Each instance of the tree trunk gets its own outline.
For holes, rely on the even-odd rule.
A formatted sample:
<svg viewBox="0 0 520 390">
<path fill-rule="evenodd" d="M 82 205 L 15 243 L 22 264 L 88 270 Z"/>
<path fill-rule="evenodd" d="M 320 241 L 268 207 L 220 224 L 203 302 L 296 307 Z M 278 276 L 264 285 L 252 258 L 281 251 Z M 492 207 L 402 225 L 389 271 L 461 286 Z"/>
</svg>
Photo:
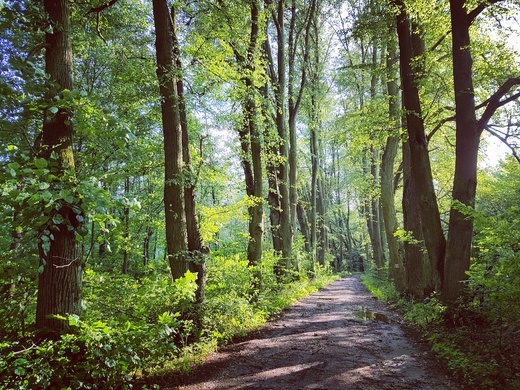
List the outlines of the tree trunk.
<svg viewBox="0 0 520 390">
<path fill-rule="evenodd" d="M 304 246 L 305 250 L 307 253 L 311 252 L 310 242 L 310 238 L 307 220 L 306 215 L 306 213 L 301 203 L 302 202 L 298 202 L 297 207 L 297 215 L 300 228 L 300 230 L 304 238 Z"/>
<path fill-rule="evenodd" d="M 297 148 L 296 125 L 296 119 L 306 84 L 307 78 L 307 64 L 309 59 L 311 26 L 316 10 L 316 0 L 311 0 L 306 13 L 306 23 L 304 35 L 303 56 L 300 81 L 297 94 L 295 88 L 296 80 L 295 67 L 297 44 L 296 18 L 297 14 L 296 0 L 292 0 L 291 7 L 291 15 L 289 31 L 288 44 L 289 55 L 288 62 L 288 105 L 289 127 L 289 142 L 290 146 L 289 153 L 289 185 L 290 213 L 291 229 L 296 228 L 298 196 L 297 189 Z"/>
<path fill-rule="evenodd" d="M 42 337 L 55 337 L 57 332 L 67 330 L 69 322 L 49 317 L 51 315 L 79 314 L 81 310 L 82 276 L 83 268 L 83 249 L 76 239 L 77 230 L 83 227 L 83 213 L 77 204 L 67 202 L 63 198 L 60 210 L 53 210 L 47 218 L 55 223 L 54 228 L 48 228 L 41 232 L 39 251 L 43 270 L 39 276 L 36 315 L 36 328 Z M 53 30 L 46 33 L 46 50 L 45 54 L 46 72 L 59 89 L 50 92 L 48 96 L 51 100 L 65 89 L 73 90 L 73 58 L 69 34 L 71 30 L 69 0 L 44 0 L 44 6 Z M 52 154 L 57 156 L 58 166 L 55 173 L 59 181 L 64 174 L 73 175 L 75 167 L 72 145 L 73 128 L 72 121 L 73 113 L 70 108 L 59 107 L 55 114 L 46 109 L 42 132 L 42 149 L 41 156 L 49 160 Z M 71 188 L 72 194 L 75 188 Z"/>
<path fill-rule="evenodd" d="M 172 39 L 175 69 L 177 73 L 176 87 L 179 117 L 181 127 L 183 171 L 187 177 L 184 181 L 184 207 L 186 222 L 187 246 L 188 252 L 187 261 L 189 270 L 197 275 L 196 303 L 200 305 L 204 304 L 206 277 L 206 256 L 209 250 L 204 244 L 201 236 L 196 212 L 195 189 L 195 179 L 191 159 L 189 133 L 186 106 L 184 96 L 184 85 L 181 77 L 183 69 L 180 57 L 180 48 L 176 28 L 176 9 L 174 5 L 171 9 Z M 199 318 L 198 326 L 202 325 Z"/>
<path fill-rule="evenodd" d="M 411 167 L 412 163 L 410 153 L 409 141 L 403 142 L 403 179 L 404 183 L 402 204 L 403 208 L 403 222 L 405 231 L 409 236 L 404 244 L 404 266 L 406 270 L 405 289 L 405 293 L 414 297 L 420 300 L 432 292 L 435 285 L 428 284 L 427 279 L 432 280 L 431 272 L 428 272 L 429 268 L 429 261 L 424 242 L 421 219 L 420 203 L 415 198 L 418 190 L 415 187 L 416 183 L 413 179 L 411 171 Z"/>
<path fill-rule="evenodd" d="M 160 88 L 163 132 L 164 138 L 165 170 L 164 199 L 165 207 L 166 253 L 170 266 L 173 280 L 182 277 L 188 269 L 188 263 L 186 258 L 187 244 L 187 232 L 184 199 L 184 191 L 182 133 L 180 120 L 175 61 L 173 48 L 174 36 L 172 21 L 166 0 L 153 0 L 153 8 L 156 38 L 157 73 Z"/>
<path fill-rule="evenodd" d="M 397 29 L 399 41 L 401 75 L 404 106 L 405 110 L 411 161 L 411 173 L 416 191 L 412 196 L 416 197 L 414 202 L 420 205 L 423 235 L 429 258 L 431 270 L 435 280 L 440 280 L 443 271 L 446 243 L 440 220 L 440 216 L 434 187 L 428 149 L 428 142 L 425 132 L 417 83 L 418 77 L 412 66 L 415 56 L 421 53 L 414 53 L 412 42 L 412 33 L 405 6 L 401 0 L 393 0 L 398 9 L 397 18 Z"/>
<path fill-rule="evenodd" d="M 456 155 L 455 170 L 452 195 L 454 201 L 466 206 L 473 207 L 476 193 L 477 179 L 477 160 L 479 143 L 481 134 L 477 126 L 472 75 L 472 59 L 470 49 L 470 39 L 469 30 L 471 22 L 465 7 L 465 0 L 450 0 L 452 35 L 453 69 L 456 114 Z M 469 270 L 473 229 L 473 221 L 455 207 L 451 207 L 448 235 L 447 251 L 444 266 L 444 275 L 441 294 L 444 301 L 449 302 L 455 300 L 460 294 L 462 283 L 467 277 L 465 272 Z"/>
<path fill-rule="evenodd" d="M 235 50 L 235 55 L 237 62 L 243 69 L 243 81 L 245 89 L 242 93 L 242 107 L 243 117 L 242 126 L 239 131 L 240 142 L 242 151 L 242 166 L 244 171 L 246 190 L 250 203 L 248 207 L 249 223 L 249 238 L 247 252 L 249 265 L 254 267 L 253 278 L 253 287 L 254 295 L 261 288 L 262 276 L 259 268 L 262 258 L 263 232 L 263 174 L 261 133 L 258 126 L 256 96 L 258 92 L 255 87 L 253 78 L 255 59 L 258 54 L 259 22 L 259 9 L 256 1 L 251 1 L 251 28 L 249 45 L 245 57 Z"/>
<path fill-rule="evenodd" d="M 319 233 L 319 241 L 317 247 L 317 261 L 321 266 L 325 266 L 325 255 L 327 251 L 328 245 L 328 236 L 326 227 L 325 214 L 326 209 L 324 184 L 323 182 L 322 175 L 319 175 L 317 182 L 317 189 L 318 187 L 316 204 L 317 214 L 317 229 Z M 317 152 L 321 154 L 320 151 Z M 320 160 L 318 156 L 318 161 Z"/>
<path fill-rule="evenodd" d="M 123 225 L 124 231 L 123 236 L 124 240 L 123 261 L 122 267 L 121 269 L 123 274 L 128 274 L 129 272 L 128 248 L 129 244 L 129 219 L 130 209 L 129 205 L 125 205 L 123 212 Z M 128 175 L 125 179 L 124 189 L 125 191 L 125 197 L 128 198 L 130 189 L 130 181 Z"/>
<path fill-rule="evenodd" d="M 273 11 L 277 34 L 277 82 L 275 87 L 276 105 L 276 112 L 275 121 L 279 139 L 279 154 L 281 161 L 277 167 L 277 174 L 279 194 L 280 212 L 279 226 L 280 248 L 275 248 L 275 252 L 281 256 L 281 258 L 276 267 L 276 272 L 280 277 L 292 268 L 292 231 L 290 211 L 289 176 L 289 148 L 290 144 L 289 135 L 287 131 L 287 120 L 285 100 L 286 100 L 286 59 L 285 44 L 286 46 L 284 19 L 285 4 L 284 0 L 279 0 L 275 14 Z"/>
<path fill-rule="evenodd" d="M 316 105 L 314 93 L 311 96 L 311 110 L 310 137 L 311 167 L 311 188 L 310 211 L 310 243 L 313 263 L 317 261 L 317 227 L 318 223 L 317 214 L 317 200 L 318 178 L 318 163 L 317 130 Z"/>
<path fill-rule="evenodd" d="M 380 195 L 372 195 L 370 202 L 370 211 L 372 227 L 373 241 L 373 247 L 374 259 L 376 266 L 380 269 L 384 268 L 386 261 L 384 251 L 382 235 L 382 226 L 380 208 Z M 380 184 L 379 165 L 379 152 L 376 148 L 371 148 L 370 153 L 370 163 L 371 181 L 373 182 L 373 186 L 377 188 L 377 184 Z"/>
<path fill-rule="evenodd" d="M 399 101 L 399 88 L 396 82 L 396 78 L 397 74 L 392 63 L 397 54 L 396 42 L 392 33 L 393 26 L 391 26 L 389 33 L 386 62 L 387 82 L 387 89 L 388 97 L 390 126 L 389 133 L 382 158 L 381 167 L 381 205 L 389 254 L 389 266 L 388 277 L 394 284 L 398 293 L 404 293 L 406 289 L 406 271 L 404 264 L 403 253 L 404 249 L 402 244 L 395 235 L 398 225 L 395 206 L 394 175 L 394 166 L 400 142 L 400 138 L 397 134 L 397 130 L 400 122 Z"/>
</svg>

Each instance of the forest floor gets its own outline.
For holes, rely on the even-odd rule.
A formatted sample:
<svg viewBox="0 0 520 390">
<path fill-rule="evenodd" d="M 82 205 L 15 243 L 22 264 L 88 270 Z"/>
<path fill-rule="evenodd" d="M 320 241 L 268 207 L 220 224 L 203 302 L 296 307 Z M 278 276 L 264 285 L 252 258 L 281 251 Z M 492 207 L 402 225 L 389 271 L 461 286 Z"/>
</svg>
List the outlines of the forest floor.
<svg viewBox="0 0 520 390">
<path fill-rule="evenodd" d="M 262 329 L 250 335 L 245 341 L 234 343 L 211 355 L 200 365 L 187 375 L 171 377 L 160 383 L 161 389 L 195 390 L 202 389 L 327 389 L 368 390 L 413 389 L 452 390 L 457 388 L 443 371 L 425 343 L 402 323 L 401 317 L 384 303 L 372 297 L 357 275 L 341 278 L 319 291 L 299 301 Z"/>
</svg>

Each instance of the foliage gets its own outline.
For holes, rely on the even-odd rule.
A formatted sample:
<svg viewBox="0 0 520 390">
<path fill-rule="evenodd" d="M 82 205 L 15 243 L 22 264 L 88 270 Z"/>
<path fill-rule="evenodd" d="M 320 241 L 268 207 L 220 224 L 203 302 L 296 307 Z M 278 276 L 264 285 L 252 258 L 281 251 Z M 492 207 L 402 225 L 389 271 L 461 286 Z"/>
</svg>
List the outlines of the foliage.
<svg viewBox="0 0 520 390">
<path fill-rule="evenodd" d="M 127 388 L 133 371 L 137 368 L 140 362 L 137 354 L 131 347 L 132 342 L 127 337 L 132 332 L 126 332 L 115 329 L 100 321 L 91 323 L 82 322 L 76 315 L 68 318 L 62 317 L 61 319 L 68 322 L 74 328 L 74 333 L 62 334 L 58 340 L 47 340 L 25 348 L 17 342 L 0 344 L 0 388 L 6 388 L 77 389 Z"/>
<path fill-rule="evenodd" d="M 380 274 L 377 274 L 372 272 L 366 274 L 361 277 L 361 279 L 365 285 L 366 285 L 372 295 L 373 294 L 378 299 L 392 302 L 396 302 L 399 298 L 399 295 L 396 291 L 393 285 L 386 280 L 382 278 Z"/>
</svg>

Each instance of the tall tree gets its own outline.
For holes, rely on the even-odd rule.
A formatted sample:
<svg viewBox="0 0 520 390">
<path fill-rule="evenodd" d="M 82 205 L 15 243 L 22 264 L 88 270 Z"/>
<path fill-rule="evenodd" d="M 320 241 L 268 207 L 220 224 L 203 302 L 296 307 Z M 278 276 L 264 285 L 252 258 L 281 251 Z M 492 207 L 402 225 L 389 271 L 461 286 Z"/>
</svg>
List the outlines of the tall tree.
<svg viewBox="0 0 520 390">
<path fill-rule="evenodd" d="M 296 227 L 298 195 L 297 186 L 298 165 L 297 167 L 297 146 L 296 121 L 307 81 L 307 69 L 309 58 L 310 47 L 311 24 L 315 22 L 315 15 L 317 12 L 317 0 L 312 0 L 303 13 L 301 9 L 297 9 L 296 0 L 292 0 L 290 8 L 290 17 L 288 41 L 288 114 L 289 136 L 289 180 L 290 214 L 291 227 L 294 231 Z M 299 39 L 303 33 L 303 39 L 301 65 L 301 69 L 298 75 L 296 73 L 296 67 Z M 304 15 L 305 19 L 298 24 L 297 15 Z M 299 86 L 296 90 L 296 85 L 299 80 Z"/>
<path fill-rule="evenodd" d="M 400 135 L 398 131 L 400 122 L 399 87 L 397 83 L 397 72 L 394 64 L 397 56 L 397 44 L 394 32 L 394 23 L 390 22 L 387 46 L 386 63 L 386 81 L 388 98 L 389 124 L 389 132 L 382 157 L 381 166 L 381 206 L 387 241 L 389 256 L 388 276 L 395 284 L 397 291 L 404 292 L 406 288 L 406 271 L 404 266 L 403 255 L 404 250 L 401 243 L 395 235 L 398 228 L 398 223 L 396 213 L 395 202 L 394 167 L 400 141 Z"/>
<path fill-rule="evenodd" d="M 263 180 L 262 135 L 260 127 L 258 100 L 261 93 L 255 85 L 255 76 L 259 72 L 255 67 L 258 63 L 257 59 L 260 52 L 260 8 L 257 0 L 251 0 L 250 10 L 251 27 L 246 55 L 242 55 L 235 47 L 234 51 L 236 59 L 239 65 L 243 83 L 241 98 L 243 117 L 243 123 L 239 131 L 240 142 L 242 151 L 242 166 L 244 171 L 246 187 L 246 193 L 249 197 L 248 211 L 249 217 L 249 238 L 247 252 L 249 264 L 254 267 L 261 265 L 263 237 Z M 253 288 L 257 291 L 261 286 L 261 274 L 256 267 L 255 271 Z"/>
<path fill-rule="evenodd" d="M 177 15 L 177 9 L 174 5 L 171 9 L 172 39 L 175 68 L 177 75 L 176 83 L 179 115 L 182 137 L 183 174 L 187 177 L 184 178 L 184 201 L 186 220 L 187 239 L 188 259 L 188 267 L 191 272 L 197 273 L 197 282 L 196 300 L 198 304 L 202 304 L 204 301 L 206 277 L 206 256 L 210 249 L 204 243 L 201 236 L 199 224 L 197 217 L 195 196 L 196 178 L 193 170 L 191 158 L 187 111 L 184 92 L 184 85 L 182 77 L 183 73 L 179 41 L 177 35 L 176 23 Z"/>
<path fill-rule="evenodd" d="M 481 117 L 477 121 L 472 69 L 473 61 L 471 51 L 470 28 L 475 19 L 489 6 L 500 1 L 480 2 L 473 10 L 466 0 L 450 0 L 452 39 L 453 76 L 455 97 L 456 145 L 456 160 L 452 194 L 454 203 L 450 211 L 450 217 L 446 255 L 442 288 L 442 298 L 448 302 L 455 300 L 460 294 L 462 287 L 462 281 L 467 278 L 466 273 L 469 269 L 473 232 L 473 222 L 464 211 L 464 207 L 473 208 L 476 194 L 477 178 L 477 160 L 481 134 L 490 119 L 497 109 L 520 96 L 519 92 L 502 100 L 514 87 L 520 84 L 520 77 L 513 77 L 504 82 L 499 88 L 484 104 L 485 110 Z"/>
<path fill-rule="evenodd" d="M 175 60 L 174 45 L 174 26 L 166 0 L 153 0 L 153 7 L 156 41 L 157 74 L 159 82 L 161 101 L 162 122 L 164 141 L 165 171 L 164 190 L 165 221 L 167 250 L 166 254 L 170 265 L 172 276 L 175 279 L 182 277 L 188 269 L 188 263 L 186 257 L 187 247 L 187 234 L 184 191 L 183 152 L 182 133 L 179 104 L 179 97 L 177 81 L 179 76 Z"/>
<path fill-rule="evenodd" d="M 423 237 L 429 258 L 431 271 L 437 284 L 430 291 L 437 287 L 442 274 L 446 243 L 440 220 L 440 215 L 433 182 L 427 139 L 418 88 L 418 79 L 419 70 L 414 67 L 414 59 L 422 54 L 421 46 L 413 42 L 413 34 L 405 4 L 400 0 L 395 0 L 397 31 L 399 40 L 401 81 L 408 139 L 407 144 L 409 148 L 411 169 L 410 170 L 414 191 L 410 191 L 409 195 L 414 197 L 413 203 L 419 205 L 420 216 L 414 216 L 413 219 L 420 220 Z M 414 261 L 421 262 L 423 257 L 419 257 Z M 406 263 L 408 269 L 414 265 Z"/>
<path fill-rule="evenodd" d="M 76 240 L 77 231 L 83 226 L 83 214 L 77 198 L 66 196 L 56 202 L 60 205 L 48 213 L 49 225 L 40 232 L 41 239 L 39 249 L 43 269 L 39 277 L 36 316 L 36 329 L 45 334 L 65 330 L 68 322 L 56 318 L 51 315 L 79 314 L 81 310 L 83 259 L 82 245 Z M 45 38 L 45 70 L 54 84 L 47 95 L 49 106 L 45 111 L 41 140 L 40 158 L 45 160 L 39 164 L 50 167 L 56 166 L 54 174 L 57 178 L 53 186 L 58 192 L 65 193 L 73 194 L 75 185 L 75 165 L 73 151 L 73 126 L 72 122 L 73 110 L 69 107 L 60 104 L 60 100 L 53 102 L 54 96 L 63 97 L 64 92 L 73 90 L 73 56 L 70 38 L 71 28 L 71 15 L 69 0 L 44 0 L 44 6 L 49 22 Z"/>
<path fill-rule="evenodd" d="M 279 160 L 276 166 L 276 180 L 271 179 L 270 184 L 277 184 L 276 188 L 269 187 L 278 198 L 279 208 L 279 222 L 276 226 L 272 226 L 273 232 L 277 237 L 273 239 L 274 250 L 281 258 L 276 267 L 278 276 L 281 276 L 291 268 L 292 258 L 292 247 L 293 235 L 291 223 L 290 208 L 289 173 L 289 157 L 290 141 L 287 126 L 287 117 L 286 98 L 287 94 L 286 43 L 285 12 L 286 4 L 284 0 L 279 0 L 272 12 L 272 17 L 276 30 L 276 44 L 277 48 L 276 63 L 276 70 L 272 65 L 270 74 L 275 97 L 275 121 L 278 138 L 278 152 Z M 271 56 L 271 64 L 274 64 Z"/>
</svg>

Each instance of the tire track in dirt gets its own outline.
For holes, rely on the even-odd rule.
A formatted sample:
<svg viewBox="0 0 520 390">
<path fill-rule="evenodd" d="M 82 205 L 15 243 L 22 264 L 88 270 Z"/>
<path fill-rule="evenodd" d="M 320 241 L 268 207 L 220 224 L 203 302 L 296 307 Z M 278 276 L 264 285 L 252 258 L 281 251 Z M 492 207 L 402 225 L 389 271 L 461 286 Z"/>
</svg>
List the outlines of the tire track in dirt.
<svg viewBox="0 0 520 390">
<path fill-rule="evenodd" d="M 282 315 L 246 341 L 233 344 L 212 355 L 199 367 L 185 377 L 180 378 L 161 388 L 185 390 L 214 389 L 321 389 L 408 390 L 412 389 L 437 390 L 452 390 L 456 388 L 441 370 L 432 354 L 401 325 L 401 318 L 385 304 L 373 298 L 356 275 L 339 279 L 318 292 L 307 297 L 296 303 Z M 361 308 L 367 311 L 361 313 L 374 320 L 359 318 Z"/>
</svg>

